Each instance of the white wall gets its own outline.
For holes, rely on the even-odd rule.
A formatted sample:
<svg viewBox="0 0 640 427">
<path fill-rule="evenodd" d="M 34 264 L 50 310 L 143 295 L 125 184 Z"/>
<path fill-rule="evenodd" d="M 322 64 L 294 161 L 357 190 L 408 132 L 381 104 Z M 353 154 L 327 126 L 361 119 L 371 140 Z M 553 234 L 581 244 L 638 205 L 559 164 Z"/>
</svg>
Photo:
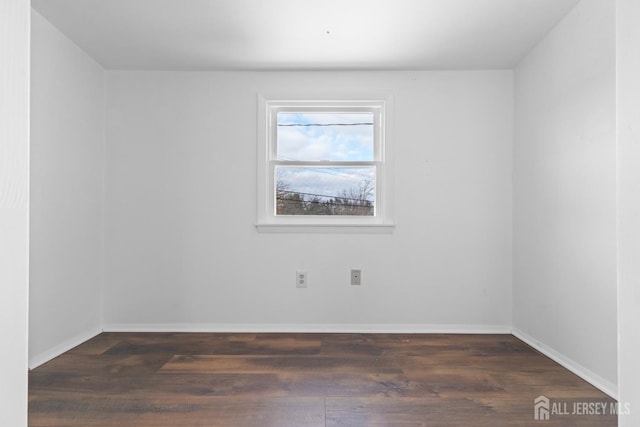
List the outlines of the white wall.
<svg viewBox="0 0 640 427">
<path fill-rule="evenodd" d="M 27 350 L 28 314 L 29 182 L 29 2 L 21 0 L 0 0 L 0 298 L 0 335 L 3 341 L 3 349 L 0 353 L 0 426 L 27 426 Z"/>
<path fill-rule="evenodd" d="M 513 316 L 516 333 L 544 350 L 612 394 L 616 394 L 617 371 L 616 332 L 616 158 L 615 115 L 615 33 L 614 2 L 583 0 L 515 69 L 514 224 L 514 263 Z"/>
<path fill-rule="evenodd" d="M 631 413 L 620 417 L 620 427 L 635 427 L 640 425 L 640 338 L 640 165 L 640 82 L 637 78 L 640 74 L 640 26 L 640 3 L 635 0 L 617 0 L 616 5 L 617 35 L 617 94 L 619 185 L 619 308 L 619 398 L 621 403 L 630 405 Z"/>
<path fill-rule="evenodd" d="M 271 73 L 215 72 L 115 72 L 108 72 L 108 158 L 107 163 L 105 329 L 337 330 L 509 330 L 511 318 L 511 271 L 512 73 L 508 71 L 474 72 Z M 256 120 L 258 92 L 303 93 L 307 90 L 320 91 L 391 92 L 395 94 L 396 230 L 392 235 L 259 234 L 256 230 Z M 294 278 L 296 269 L 308 270 L 310 288 L 296 290 Z M 349 287 L 349 268 L 363 270 L 363 286 Z"/>
<path fill-rule="evenodd" d="M 32 22 L 31 185 L 30 306 L 30 365 L 34 366 L 98 333 L 101 329 L 101 307 L 103 271 L 103 216 L 105 145 L 104 141 L 105 107 L 105 75 L 101 67 L 37 13 L 33 11 Z"/>
</svg>

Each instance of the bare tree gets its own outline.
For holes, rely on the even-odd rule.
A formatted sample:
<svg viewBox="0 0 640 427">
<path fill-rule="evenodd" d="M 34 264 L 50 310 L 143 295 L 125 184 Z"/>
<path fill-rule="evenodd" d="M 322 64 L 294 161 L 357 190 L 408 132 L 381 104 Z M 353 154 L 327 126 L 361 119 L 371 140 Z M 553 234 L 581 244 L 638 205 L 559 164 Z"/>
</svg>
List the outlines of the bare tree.
<svg viewBox="0 0 640 427">
<path fill-rule="evenodd" d="M 342 203 L 345 207 L 343 215 L 361 215 L 368 216 L 373 215 L 374 202 L 373 204 L 375 189 L 372 180 L 363 180 L 358 186 L 354 186 L 342 191 L 341 195 Z"/>
<path fill-rule="evenodd" d="M 308 196 L 299 192 L 291 190 L 290 184 L 278 177 L 276 180 L 276 213 L 279 215 L 345 215 L 372 216 L 374 213 L 374 205 L 375 189 L 372 180 L 364 180 L 358 186 L 354 186 L 340 191 L 338 195 L 332 198 L 322 198 L 316 195 Z"/>
</svg>

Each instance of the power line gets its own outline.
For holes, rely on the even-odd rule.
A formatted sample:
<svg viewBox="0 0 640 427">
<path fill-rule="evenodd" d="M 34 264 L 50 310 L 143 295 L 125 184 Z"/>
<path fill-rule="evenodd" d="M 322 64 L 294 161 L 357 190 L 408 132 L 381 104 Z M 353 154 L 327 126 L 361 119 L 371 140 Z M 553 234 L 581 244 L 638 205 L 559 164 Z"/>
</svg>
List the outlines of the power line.
<svg viewBox="0 0 640 427">
<path fill-rule="evenodd" d="M 292 203 L 305 204 L 315 204 L 333 206 L 347 206 L 356 209 L 364 210 L 365 209 L 369 210 L 374 208 L 374 205 L 357 205 L 346 203 L 339 203 L 324 201 L 326 202 L 320 201 L 314 201 L 296 200 L 290 199 L 276 198 L 276 200 L 279 200 Z"/>
<path fill-rule="evenodd" d="M 314 123 L 305 123 L 307 124 L 302 123 L 282 124 L 278 123 L 277 126 L 282 127 L 319 127 L 342 126 L 373 126 L 375 123 L 363 122 L 361 123 L 330 123 L 326 124 Z"/>
<path fill-rule="evenodd" d="M 329 199 L 351 200 L 361 202 L 373 202 L 372 200 L 355 198 L 343 197 L 336 195 L 325 195 L 310 193 L 301 192 L 285 190 L 277 190 L 278 193 L 295 194 L 303 195 L 307 196 L 318 197 Z M 290 200 L 292 199 L 276 198 L 279 200 Z M 304 201 L 307 202 L 312 202 L 310 201 Z"/>
<path fill-rule="evenodd" d="M 356 175 L 361 177 L 361 178 L 337 172 L 331 172 L 327 170 L 320 169 L 308 167 L 299 167 L 299 169 L 303 169 L 308 170 L 319 173 L 347 178 L 352 180 L 361 181 L 372 180 L 370 179 L 364 175 L 358 174 L 354 174 Z"/>
</svg>

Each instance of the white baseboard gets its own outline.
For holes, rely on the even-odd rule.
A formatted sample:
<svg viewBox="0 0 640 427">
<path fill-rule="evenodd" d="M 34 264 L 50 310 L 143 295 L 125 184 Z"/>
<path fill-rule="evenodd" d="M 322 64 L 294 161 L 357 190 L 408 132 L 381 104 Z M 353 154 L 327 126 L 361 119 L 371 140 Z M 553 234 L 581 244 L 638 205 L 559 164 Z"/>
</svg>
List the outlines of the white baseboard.
<svg viewBox="0 0 640 427">
<path fill-rule="evenodd" d="M 605 379 L 561 353 L 550 347 L 540 342 L 526 333 L 516 328 L 511 331 L 513 335 L 538 351 L 580 377 L 611 397 L 617 400 L 618 398 L 617 386 L 609 381 Z"/>
<path fill-rule="evenodd" d="M 186 323 L 168 324 L 164 323 L 142 324 L 126 324 L 114 323 L 104 325 L 103 330 L 107 332 L 177 332 L 246 333 L 441 333 L 464 334 L 511 334 L 511 327 L 506 325 L 442 325 L 436 324 L 432 325 L 418 324 L 237 324 L 217 323 L 213 324 L 207 323 Z"/>
<path fill-rule="evenodd" d="M 97 328 L 74 336 L 47 350 L 29 358 L 29 370 L 34 369 L 55 358 L 77 346 L 102 333 L 102 329 Z"/>
</svg>

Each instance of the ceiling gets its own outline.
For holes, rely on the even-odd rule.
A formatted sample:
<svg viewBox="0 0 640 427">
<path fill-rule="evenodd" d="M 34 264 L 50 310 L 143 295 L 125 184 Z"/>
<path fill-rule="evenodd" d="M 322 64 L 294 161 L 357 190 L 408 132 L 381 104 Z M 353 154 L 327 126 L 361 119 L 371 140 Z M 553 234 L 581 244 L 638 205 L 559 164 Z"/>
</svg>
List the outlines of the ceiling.
<svg viewBox="0 0 640 427">
<path fill-rule="evenodd" d="M 91 56 L 108 69 L 185 70 L 329 70 L 510 69 L 580 0 L 32 0 L 32 6 Z"/>
</svg>

